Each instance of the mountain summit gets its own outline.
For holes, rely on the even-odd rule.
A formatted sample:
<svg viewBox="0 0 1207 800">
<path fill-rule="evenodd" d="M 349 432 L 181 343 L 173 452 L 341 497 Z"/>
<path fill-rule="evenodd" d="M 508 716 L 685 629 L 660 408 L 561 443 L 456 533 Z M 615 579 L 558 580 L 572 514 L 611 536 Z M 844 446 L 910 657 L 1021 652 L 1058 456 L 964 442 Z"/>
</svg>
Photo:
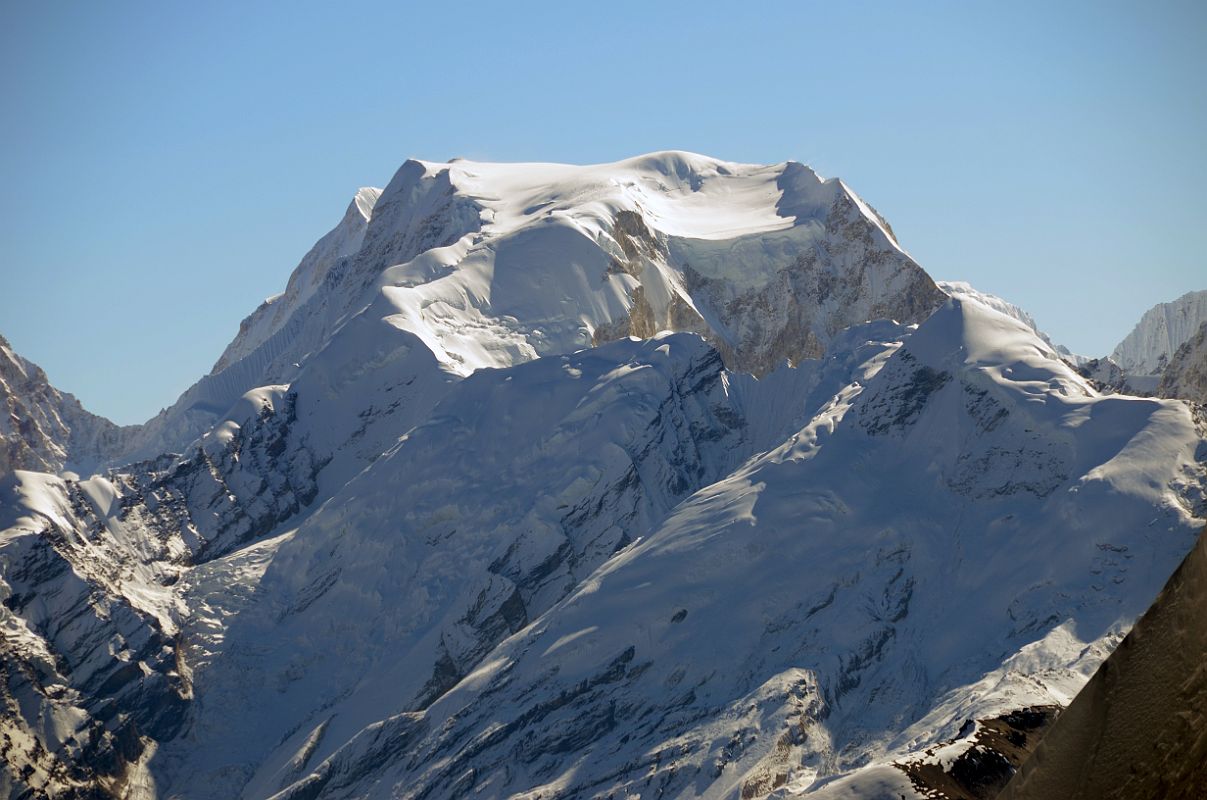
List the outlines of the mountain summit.
<svg viewBox="0 0 1207 800">
<path fill-rule="evenodd" d="M 546 355 L 570 352 L 630 335 L 647 337 L 664 330 L 700 333 L 717 349 L 730 367 L 762 376 L 782 363 L 820 357 L 832 337 L 849 325 L 880 317 L 919 323 L 945 296 L 897 242 L 886 222 L 839 179 L 825 180 L 795 161 L 771 166 L 734 164 L 683 152 L 661 152 L 611 164 L 589 166 L 406 161 L 383 191 L 362 188 L 339 224 L 316 245 L 293 273 L 283 294 L 270 299 L 247 318 L 213 370 L 147 426 L 138 447 L 116 455 L 115 461 L 178 450 L 213 425 L 243 392 L 261 385 L 292 382 L 305 362 L 316 356 L 351 318 L 382 320 L 391 328 L 418 337 L 446 371 L 462 376 L 482 367 L 504 367 Z"/>
</svg>

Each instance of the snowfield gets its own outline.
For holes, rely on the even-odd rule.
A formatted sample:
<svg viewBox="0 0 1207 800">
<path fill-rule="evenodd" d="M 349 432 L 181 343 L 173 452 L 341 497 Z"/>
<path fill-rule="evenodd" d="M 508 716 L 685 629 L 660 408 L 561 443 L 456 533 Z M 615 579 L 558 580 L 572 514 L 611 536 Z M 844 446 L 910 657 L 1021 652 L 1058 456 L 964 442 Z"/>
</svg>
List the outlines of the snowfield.
<svg viewBox="0 0 1207 800">
<path fill-rule="evenodd" d="M 1186 402 L 1099 393 L 1016 307 L 960 283 L 935 284 L 898 243 L 887 222 L 844 184 L 799 164 L 741 165 L 674 151 L 599 166 L 406 162 L 384 190 L 360 190 L 340 223 L 307 254 L 282 292 L 251 314 L 212 371 L 148 424 L 106 436 L 13 353 L 0 366 L 13 418 L 39 420 L 38 437 L 12 438 L 13 469 L 0 478 L 1 794 L 52 798 L 86 790 L 135 798 L 818 797 L 926 796 L 902 765 L 954 763 L 989 719 L 1029 707 L 1066 705 L 1155 597 L 1205 521 L 1204 425 Z M 78 463 L 108 465 L 90 478 L 60 470 Z"/>
</svg>

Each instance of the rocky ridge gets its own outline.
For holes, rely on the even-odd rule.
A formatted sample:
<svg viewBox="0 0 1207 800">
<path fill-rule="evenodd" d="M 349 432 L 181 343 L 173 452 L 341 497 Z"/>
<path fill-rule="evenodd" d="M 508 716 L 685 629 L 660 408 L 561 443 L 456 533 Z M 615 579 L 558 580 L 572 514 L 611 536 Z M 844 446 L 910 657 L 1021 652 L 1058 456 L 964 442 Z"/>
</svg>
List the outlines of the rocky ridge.
<svg viewBox="0 0 1207 800">
<path fill-rule="evenodd" d="M 134 434 L 134 428 L 124 428 L 85 410 L 76 398 L 53 387 L 42 368 L 15 353 L 5 338 L 0 337 L 0 476 L 18 469 L 54 472 L 69 468 L 87 473 L 111 454 L 122 451 Z"/>
</svg>

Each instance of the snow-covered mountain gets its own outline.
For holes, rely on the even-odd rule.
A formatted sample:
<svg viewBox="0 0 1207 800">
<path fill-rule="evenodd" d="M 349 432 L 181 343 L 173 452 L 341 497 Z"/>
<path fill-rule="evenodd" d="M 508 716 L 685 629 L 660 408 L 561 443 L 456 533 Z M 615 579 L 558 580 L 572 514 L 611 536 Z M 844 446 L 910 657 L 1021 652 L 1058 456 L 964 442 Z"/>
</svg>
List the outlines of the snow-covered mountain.
<svg viewBox="0 0 1207 800">
<path fill-rule="evenodd" d="M 417 335 L 445 369 L 457 375 L 579 349 L 627 335 L 649 336 L 663 329 L 702 333 L 734 368 L 762 375 L 784 362 L 819 357 L 834 334 L 852 324 L 882 317 L 917 323 L 938 304 L 943 294 L 899 245 L 884 220 L 838 179 L 823 180 L 803 164 L 740 165 L 680 152 L 663 152 L 612 164 L 585 167 L 551 164 L 405 163 L 384 190 L 361 189 L 338 225 L 301 262 L 283 295 L 269 300 L 250 316 L 211 372 L 146 426 L 137 445 L 114 461 L 178 451 L 211 427 L 245 391 L 264 385 L 293 382 L 307 359 L 317 354 L 339 328 L 366 308 L 395 328 Z"/>
<path fill-rule="evenodd" d="M 406 162 L 382 192 L 361 189 L 338 225 L 304 258 L 281 295 L 258 307 L 208 374 L 159 416 L 96 453 L 114 468 L 81 480 L 53 460 L 0 474 L 0 756 L 0 795 L 159 798 L 562 796 L 874 796 L 878 786 L 921 797 L 908 766 L 953 758 L 973 745 L 980 721 L 1037 705 L 1065 705 L 1184 556 L 1204 515 L 1204 432 L 1185 402 L 1099 395 L 1018 312 L 965 286 L 937 287 L 900 246 L 887 223 L 847 187 L 794 163 L 756 167 L 671 151 L 601 166 Z M 58 395 L 6 379 L 26 418 L 46 418 Z"/>
<path fill-rule="evenodd" d="M 122 451 L 134 433 L 134 428 L 123 428 L 84 409 L 76 398 L 53 387 L 42 369 L 14 352 L 8 342 L 0 335 L 0 472 L 0 476 L 18 469 L 56 472 L 66 468 L 88 473 L 113 453 Z"/>
<path fill-rule="evenodd" d="M 1118 392 L 1202 401 L 1207 397 L 1207 352 L 1204 348 L 1204 327 L 1207 323 L 1207 291 L 1191 292 L 1172 302 L 1159 304 L 1146 312 L 1128 336 L 1118 345 L 1109 357 L 1073 360 L 1083 376 L 1093 381 L 1100 389 Z"/>
<path fill-rule="evenodd" d="M 1110 357 L 1128 374 L 1138 376 L 1159 376 L 1164 370 L 1172 357 L 1181 345 L 1194 336 L 1207 320 L 1207 290 L 1190 292 L 1171 302 L 1158 304 L 1145 313 L 1132 331 L 1116 347 Z"/>
</svg>

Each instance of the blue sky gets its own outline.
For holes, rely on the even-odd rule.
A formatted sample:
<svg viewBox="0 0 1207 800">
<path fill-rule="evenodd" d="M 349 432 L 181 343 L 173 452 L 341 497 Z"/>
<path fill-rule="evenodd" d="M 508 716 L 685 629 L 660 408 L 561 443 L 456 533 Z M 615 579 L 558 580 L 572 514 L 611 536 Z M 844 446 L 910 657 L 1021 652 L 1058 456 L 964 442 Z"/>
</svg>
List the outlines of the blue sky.
<svg viewBox="0 0 1207 800">
<path fill-rule="evenodd" d="M 0 79 L 5 123 L 0 129 L 0 333 L 92 409 L 121 422 L 143 421 L 209 369 L 247 312 L 279 290 L 308 246 L 338 220 L 358 185 L 383 186 L 406 157 L 601 162 L 672 147 L 748 162 L 806 161 L 826 176 L 841 176 L 889 219 L 904 245 L 935 278 L 961 279 L 1027 307 L 1055 340 L 1093 356 L 1109 351 L 1148 306 L 1207 286 L 1207 3 L 822 3 L 646 4 L 610 3 L 6 3 L 0 11 Z"/>
</svg>

